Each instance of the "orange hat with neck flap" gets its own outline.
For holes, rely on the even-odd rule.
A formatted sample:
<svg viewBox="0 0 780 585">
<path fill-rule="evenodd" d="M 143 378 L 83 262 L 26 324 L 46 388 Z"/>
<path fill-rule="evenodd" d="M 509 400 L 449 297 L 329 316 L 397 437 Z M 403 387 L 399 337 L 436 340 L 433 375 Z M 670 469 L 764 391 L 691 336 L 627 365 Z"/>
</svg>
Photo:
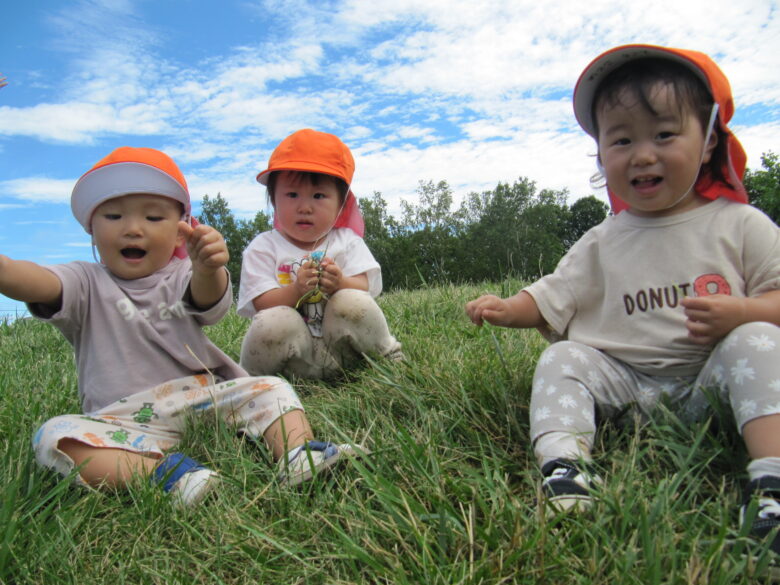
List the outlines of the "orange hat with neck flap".
<svg viewBox="0 0 780 585">
<path fill-rule="evenodd" d="M 718 66 L 706 55 L 696 51 L 648 45 L 633 44 L 613 48 L 596 57 L 585 69 L 578 79 L 573 96 L 575 116 L 581 127 L 594 139 L 598 138 L 592 114 L 593 100 L 599 85 L 612 71 L 629 62 L 646 58 L 666 59 L 683 65 L 704 82 L 718 107 L 717 124 L 726 137 L 727 145 L 727 159 L 722 169 L 722 174 L 731 184 L 713 179 L 708 172 L 702 172 L 695 184 L 696 191 L 706 198 L 713 199 L 723 197 L 746 204 L 748 200 L 742 181 L 746 165 L 746 155 L 742 146 L 727 126 L 734 113 L 734 105 L 729 82 Z M 626 204 L 607 187 L 613 213 L 617 213 L 628 208 Z"/>
</svg>

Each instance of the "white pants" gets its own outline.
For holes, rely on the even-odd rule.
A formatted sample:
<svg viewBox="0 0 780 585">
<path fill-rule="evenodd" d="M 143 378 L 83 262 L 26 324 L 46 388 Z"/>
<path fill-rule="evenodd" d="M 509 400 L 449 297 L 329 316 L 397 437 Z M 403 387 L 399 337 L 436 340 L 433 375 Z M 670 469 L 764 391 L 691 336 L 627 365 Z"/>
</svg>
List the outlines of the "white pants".
<svg viewBox="0 0 780 585">
<path fill-rule="evenodd" d="M 366 354 L 394 359 L 401 355 L 401 345 L 390 333 L 382 310 L 368 292 L 352 289 L 344 289 L 331 296 L 326 305 L 322 323 L 323 337 L 314 337 L 299 313 L 291 307 L 279 306 L 260 311 L 254 316 L 243 341 L 240 361 L 243 368 L 253 375 L 271 375 L 279 373 L 313 379 L 327 379 L 356 364 Z"/>
<path fill-rule="evenodd" d="M 50 419 L 39 428 L 33 439 L 33 446 L 37 462 L 45 467 L 53 469 L 64 476 L 69 474 L 75 464 L 58 446 L 62 439 L 72 439 L 94 447 L 117 448 L 145 455 L 152 454 L 159 457 L 178 443 L 188 420 L 193 416 L 214 416 L 236 426 L 238 432 L 260 439 L 271 424 L 286 412 L 304 409 L 289 383 L 275 377 L 248 377 L 223 381 L 204 374 L 177 379 L 131 395 L 88 415 L 62 415 Z"/>
</svg>

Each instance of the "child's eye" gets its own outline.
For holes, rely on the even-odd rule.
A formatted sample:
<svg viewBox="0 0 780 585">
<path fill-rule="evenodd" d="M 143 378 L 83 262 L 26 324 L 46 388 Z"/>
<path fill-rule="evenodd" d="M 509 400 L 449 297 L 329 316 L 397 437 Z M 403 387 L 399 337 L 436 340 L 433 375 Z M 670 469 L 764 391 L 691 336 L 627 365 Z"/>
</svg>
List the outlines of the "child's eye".
<svg viewBox="0 0 780 585">
<path fill-rule="evenodd" d="M 146 219 L 151 222 L 158 222 L 163 220 L 165 218 L 161 216 L 147 216 L 147 218 Z"/>
<path fill-rule="evenodd" d="M 622 137 L 617 139 L 613 141 L 613 145 L 618 146 L 624 146 L 630 144 L 630 140 L 626 137 Z"/>
<path fill-rule="evenodd" d="M 328 197 L 326 193 L 323 193 L 319 192 L 314 194 L 314 199 L 324 199 Z"/>
<path fill-rule="evenodd" d="M 296 198 L 298 194 L 296 193 L 298 192 L 287 192 L 285 195 L 286 197 L 291 198 Z"/>
<path fill-rule="evenodd" d="M 121 214 L 111 213 L 107 213 L 103 215 L 104 218 L 108 220 L 117 220 L 121 218 Z"/>
<path fill-rule="evenodd" d="M 662 131 L 658 133 L 658 138 L 661 140 L 665 140 L 671 138 L 675 136 L 675 133 L 671 131 Z"/>
</svg>

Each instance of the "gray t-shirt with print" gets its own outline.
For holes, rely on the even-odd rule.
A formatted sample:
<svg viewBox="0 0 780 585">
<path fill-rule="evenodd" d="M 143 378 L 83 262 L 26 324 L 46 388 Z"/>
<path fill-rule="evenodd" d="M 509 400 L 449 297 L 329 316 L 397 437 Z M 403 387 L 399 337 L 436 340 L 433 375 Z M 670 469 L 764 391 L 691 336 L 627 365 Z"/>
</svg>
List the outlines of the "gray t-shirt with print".
<svg viewBox="0 0 780 585">
<path fill-rule="evenodd" d="M 79 392 L 84 413 L 91 413 L 125 397 L 167 381 L 208 370 L 225 379 L 247 376 L 246 372 L 211 342 L 203 332 L 202 326 L 216 323 L 226 314 L 232 302 L 232 287 L 228 286 L 221 300 L 208 310 L 202 311 L 192 306 L 188 299 L 191 274 L 191 260 L 174 258 L 167 266 L 150 276 L 133 280 L 124 280 L 115 276 L 103 265 L 86 262 L 75 262 L 47 267 L 62 281 L 62 307 L 54 314 L 44 306 L 33 304 L 28 307 L 34 316 L 52 323 L 74 347 L 79 383 Z"/>
</svg>

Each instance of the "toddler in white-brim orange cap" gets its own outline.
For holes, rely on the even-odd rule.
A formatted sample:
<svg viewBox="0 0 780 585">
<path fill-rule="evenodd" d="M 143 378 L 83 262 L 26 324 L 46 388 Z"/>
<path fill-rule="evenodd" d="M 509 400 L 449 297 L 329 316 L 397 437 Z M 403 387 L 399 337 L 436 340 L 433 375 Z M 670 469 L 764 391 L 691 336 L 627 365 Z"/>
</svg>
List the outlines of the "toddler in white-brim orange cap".
<svg viewBox="0 0 780 585">
<path fill-rule="evenodd" d="M 55 416 L 42 424 L 31 441 L 37 462 L 76 483 L 97 488 L 123 488 L 141 477 L 160 487 L 179 506 L 196 506 L 217 483 L 219 474 L 175 450 L 193 415 L 220 417 L 254 445 L 265 442 L 278 464 L 278 480 L 291 485 L 309 480 L 347 456 L 363 451 L 352 445 L 316 441 L 300 401 L 289 383 L 275 377 L 252 378 L 205 335 L 202 327 L 215 324 L 231 310 L 233 298 L 227 266 L 229 255 L 224 238 L 213 227 L 188 223 L 190 204 L 186 181 L 170 157 L 152 149 L 122 147 L 100 161 L 79 180 L 72 193 L 72 212 L 92 238 L 102 262 L 78 261 L 44 267 L 28 261 L 15 261 L 0 254 L 0 293 L 27 303 L 31 315 L 54 325 L 73 346 L 82 412 Z M 188 253 L 185 259 L 171 258 L 177 245 Z"/>
</svg>

